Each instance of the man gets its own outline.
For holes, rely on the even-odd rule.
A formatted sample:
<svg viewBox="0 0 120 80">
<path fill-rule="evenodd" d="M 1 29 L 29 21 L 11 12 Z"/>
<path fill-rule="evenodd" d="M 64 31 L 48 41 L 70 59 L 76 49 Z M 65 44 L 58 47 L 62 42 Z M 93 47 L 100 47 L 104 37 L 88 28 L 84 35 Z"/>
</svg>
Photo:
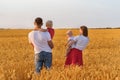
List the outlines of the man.
<svg viewBox="0 0 120 80">
<path fill-rule="evenodd" d="M 35 62 L 36 72 L 39 73 L 42 68 L 43 64 L 45 64 L 43 65 L 47 68 L 45 69 L 50 69 L 52 62 L 52 48 L 54 47 L 53 43 L 51 39 L 51 37 L 48 31 L 46 31 L 42 30 L 41 26 L 43 25 L 43 21 L 42 18 L 39 17 L 35 19 L 34 26 L 34 30 L 32 31 L 28 34 L 29 42 L 34 48 L 35 56 Z"/>
</svg>

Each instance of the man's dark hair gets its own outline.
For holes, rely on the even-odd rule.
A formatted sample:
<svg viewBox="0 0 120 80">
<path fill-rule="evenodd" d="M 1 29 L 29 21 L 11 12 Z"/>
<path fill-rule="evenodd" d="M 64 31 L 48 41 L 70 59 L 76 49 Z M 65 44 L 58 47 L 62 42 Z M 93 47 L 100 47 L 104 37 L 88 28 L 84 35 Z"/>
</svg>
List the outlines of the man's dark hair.
<svg viewBox="0 0 120 80">
<path fill-rule="evenodd" d="M 38 17 L 35 19 L 35 23 L 39 26 L 42 26 L 43 25 L 43 21 L 42 18 Z"/>
<path fill-rule="evenodd" d="M 82 26 L 80 28 L 83 32 L 83 34 L 86 38 L 88 35 L 88 28 L 86 26 Z"/>
</svg>

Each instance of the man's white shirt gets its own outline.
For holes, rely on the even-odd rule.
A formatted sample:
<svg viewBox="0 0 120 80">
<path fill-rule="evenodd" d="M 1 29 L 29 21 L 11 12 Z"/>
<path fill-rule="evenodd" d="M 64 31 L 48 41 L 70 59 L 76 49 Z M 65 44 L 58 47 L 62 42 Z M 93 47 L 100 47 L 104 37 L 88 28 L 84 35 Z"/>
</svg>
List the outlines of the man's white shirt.
<svg viewBox="0 0 120 80">
<path fill-rule="evenodd" d="M 49 32 L 45 31 L 47 32 L 36 31 L 38 30 L 34 31 L 32 31 L 28 34 L 29 42 L 30 43 L 32 43 L 34 47 L 34 50 L 35 54 L 42 52 L 40 51 L 52 52 L 52 49 L 49 47 L 48 42 L 49 41 L 51 41 L 51 38 Z"/>
</svg>

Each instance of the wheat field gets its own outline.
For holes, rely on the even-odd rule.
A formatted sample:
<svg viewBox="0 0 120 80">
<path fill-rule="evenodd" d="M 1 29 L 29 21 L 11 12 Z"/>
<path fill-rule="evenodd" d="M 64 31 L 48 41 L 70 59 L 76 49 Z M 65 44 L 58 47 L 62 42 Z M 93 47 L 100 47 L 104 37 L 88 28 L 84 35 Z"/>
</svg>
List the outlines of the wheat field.
<svg viewBox="0 0 120 80">
<path fill-rule="evenodd" d="M 65 49 L 66 37 L 65 32 L 68 30 L 64 30 L 60 29 L 62 30 L 55 30 L 55 36 L 53 40 L 54 44 L 53 55 L 53 64 L 51 70 L 47 71 L 44 67 L 43 69 L 39 75 L 34 73 L 34 54 L 33 49 L 31 45 L 29 45 L 27 36 L 28 34 L 31 30 L 0 30 L 0 80 L 120 80 L 120 30 L 118 29 L 89 29 L 89 35 L 90 41 L 87 47 L 83 52 L 84 66 L 81 68 L 77 66 L 73 66 L 66 68 L 64 68 L 65 56 L 64 58 L 65 53 Z M 75 29 L 73 30 L 72 30 L 74 34 L 75 35 L 79 34 L 79 30 Z"/>
</svg>

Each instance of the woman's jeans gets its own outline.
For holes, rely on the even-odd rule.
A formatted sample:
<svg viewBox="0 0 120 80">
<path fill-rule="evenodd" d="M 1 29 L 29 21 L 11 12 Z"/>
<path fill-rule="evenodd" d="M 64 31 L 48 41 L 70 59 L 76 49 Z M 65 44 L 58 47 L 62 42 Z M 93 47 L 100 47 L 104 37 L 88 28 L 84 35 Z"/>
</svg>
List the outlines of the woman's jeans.
<svg viewBox="0 0 120 80">
<path fill-rule="evenodd" d="M 53 53 L 42 51 L 39 53 L 35 54 L 35 68 L 37 73 L 39 73 L 42 68 L 43 64 L 46 68 L 47 69 L 49 70 L 52 64 L 52 54 Z"/>
</svg>

